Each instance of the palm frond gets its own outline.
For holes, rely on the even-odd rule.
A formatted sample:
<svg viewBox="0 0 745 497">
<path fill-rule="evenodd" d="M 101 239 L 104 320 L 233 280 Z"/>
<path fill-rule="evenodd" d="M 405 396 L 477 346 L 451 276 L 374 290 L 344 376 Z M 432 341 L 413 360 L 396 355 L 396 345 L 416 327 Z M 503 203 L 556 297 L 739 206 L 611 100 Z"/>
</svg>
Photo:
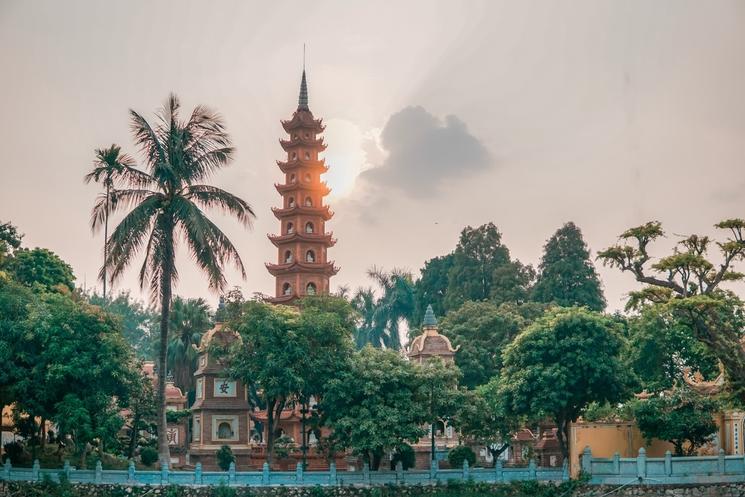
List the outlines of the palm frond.
<svg viewBox="0 0 745 497">
<path fill-rule="evenodd" d="M 252 208 L 248 203 L 236 196 L 226 191 L 219 188 L 207 185 L 190 185 L 187 190 L 186 197 L 191 199 L 201 206 L 208 208 L 215 208 L 233 215 L 245 226 L 250 226 L 255 214 Z"/>
</svg>

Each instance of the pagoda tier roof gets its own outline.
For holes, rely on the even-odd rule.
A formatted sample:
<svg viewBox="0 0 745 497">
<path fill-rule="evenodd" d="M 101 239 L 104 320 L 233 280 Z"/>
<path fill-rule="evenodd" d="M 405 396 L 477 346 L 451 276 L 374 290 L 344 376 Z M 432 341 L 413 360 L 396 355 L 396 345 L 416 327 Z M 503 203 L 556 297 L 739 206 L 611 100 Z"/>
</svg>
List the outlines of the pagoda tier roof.
<svg viewBox="0 0 745 497">
<path fill-rule="evenodd" d="M 282 120 L 281 123 L 285 131 L 290 132 L 297 129 L 308 129 L 313 131 L 316 133 L 320 133 L 324 131 L 325 127 L 322 123 L 322 119 L 315 119 L 312 113 L 313 112 L 301 110 L 294 112 L 291 120 Z"/>
<path fill-rule="evenodd" d="M 329 262 L 324 262 L 310 263 L 296 260 L 292 262 L 281 264 L 265 263 L 267 270 L 274 276 L 282 275 L 301 272 L 306 273 L 311 273 L 322 274 L 332 276 L 338 273 L 339 268 L 334 265 L 333 261 Z"/>
<path fill-rule="evenodd" d="M 315 160 L 308 160 L 296 159 L 289 161 L 276 161 L 281 171 L 285 173 L 302 168 L 309 169 L 318 169 L 322 170 L 322 174 L 328 171 L 329 167 L 325 163 L 325 159 Z"/>
<path fill-rule="evenodd" d="M 300 136 L 294 139 L 287 140 L 279 139 L 280 144 L 285 151 L 289 151 L 294 148 L 300 146 L 306 146 L 319 151 L 323 151 L 328 147 L 323 142 L 323 138 L 313 139 L 306 139 Z"/>
<path fill-rule="evenodd" d="M 270 241 L 277 247 L 279 247 L 290 243 L 301 242 L 310 242 L 321 243 L 329 247 L 333 246 L 336 242 L 332 233 L 316 234 L 312 234 L 297 232 L 283 235 L 277 235 L 269 234 L 267 235 Z"/>
<path fill-rule="evenodd" d="M 300 297 L 294 293 L 290 295 L 284 295 L 276 297 L 270 297 L 266 299 L 269 303 L 276 304 L 286 304 L 292 302 Z"/>
<path fill-rule="evenodd" d="M 305 190 L 305 191 L 316 192 L 321 192 L 322 196 L 326 196 L 331 192 L 331 188 L 324 182 L 308 183 L 298 181 L 294 183 L 285 183 L 283 184 L 275 183 L 276 190 L 281 194 L 289 192 Z"/>
<path fill-rule="evenodd" d="M 325 222 L 332 218 L 334 214 L 327 205 L 320 207 L 308 207 L 300 205 L 296 205 L 295 207 L 289 208 L 279 208 L 273 207 L 272 211 L 277 219 L 281 219 L 298 215 L 320 216 Z"/>
</svg>

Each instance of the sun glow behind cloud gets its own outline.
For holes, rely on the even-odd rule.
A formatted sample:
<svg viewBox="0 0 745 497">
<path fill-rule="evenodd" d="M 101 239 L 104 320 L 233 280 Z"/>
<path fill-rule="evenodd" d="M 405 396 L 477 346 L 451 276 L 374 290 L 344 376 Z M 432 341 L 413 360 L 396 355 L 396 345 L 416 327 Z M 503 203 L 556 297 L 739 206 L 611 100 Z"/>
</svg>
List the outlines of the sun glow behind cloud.
<svg viewBox="0 0 745 497">
<path fill-rule="evenodd" d="M 330 167 L 329 172 L 324 175 L 324 179 L 332 190 L 331 198 L 341 198 L 347 196 L 353 191 L 357 177 L 365 170 L 375 166 L 380 159 L 380 155 L 376 156 L 375 154 L 382 154 L 378 145 L 380 129 L 362 130 L 356 123 L 343 119 L 333 118 L 325 121 L 326 127 L 324 134 L 325 141 L 329 146 L 324 155 L 326 162 Z"/>
</svg>

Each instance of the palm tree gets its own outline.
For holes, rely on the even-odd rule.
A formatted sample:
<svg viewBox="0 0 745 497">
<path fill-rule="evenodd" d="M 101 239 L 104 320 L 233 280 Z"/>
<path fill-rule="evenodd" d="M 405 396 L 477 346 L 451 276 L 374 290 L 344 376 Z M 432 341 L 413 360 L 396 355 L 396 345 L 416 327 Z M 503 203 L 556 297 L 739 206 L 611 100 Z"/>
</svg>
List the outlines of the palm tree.
<svg viewBox="0 0 745 497">
<path fill-rule="evenodd" d="M 99 149 L 95 149 L 95 157 L 94 166 L 91 172 L 84 177 L 86 183 L 93 181 L 97 183 L 102 183 L 105 188 L 105 193 L 99 197 L 99 202 L 104 202 L 104 261 L 107 257 L 109 208 L 111 190 L 114 188 L 114 183 L 115 179 L 122 176 L 127 171 L 136 167 L 136 163 L 132 157 L 126 154 L 121 154 L 121 147 L 113 143 L 109 148 Z M 103 300 L 106 301 L 106 286 L 107 284 L 104 264 L 103 285 Z"/>
<path fill-rule="evenodd" d="M 368 343 L 376 347 L 384 347 L 396 350 L 401 350 L 400 327 L 403 321 L 410 326 L 412 322 L 416 304 L 413 278 L 410 272 L 395 268 L 388 273 L 374 266 L 368 270 L 368 276 L 377 282 L 382 291 L 381 297 L 376 298 L 374 289 L 368 288 L 359 288 L 352 300 L 353 305 L 361 317 L 356 336 L 358 348 Z"/>
<path fill-rule="evenodd" d="M 195 347 L 199 346 L 202 335 L 212 326 L 207 302 L 203 298 L 191 299 L 184 299 L 177 296 L 172 303 L 170 317 L 170 335 L 168 347 L 168 362 L 170 370 L 173 375 L 175 384 L 186 393 L 194 389 L 194 379 L 193 374 L 196 368 L 197 351 Z"/>
<path fill-rule="evenodd" d="M 95 231 L 110 213 L 130 209 L 109 237 L 108 252 L 100 276 L 108 269 L 110 282 L 116 281 L 144 249 L 144 261 L 139 272 L 140 288 L 149 287 L 153 303 L 159 303 L 161 311 L 158 362 L 157 421 L 159 454 L 162 464 L 171 465 L 166 435 L 165 385 L 172 290 L 178 276 L 175 260 L 177 241 L 182 241 L 198 266 L 206 275 L 211 289 L 223 290 L 226 284 L 224 269 L 226 263 L 233 262 L 245 279 L 245 270 L 237 250 L 229 239 L 203 212 L 201 208 L 216 208 L 234 217 L 247 227 L 255 216 L 250 204 L 224 190 L 201 183 L 219 169 L 228 165 L 232 159 L 233 151 L 221 117 L 205 107 L 197 106 L 186 122 L 179 118 L 179 99 L 172 93 L 153 126 L 137 112 L 130 110 L 132 134 L 145 159 L 145 170 L 127 168 L 118 178 L 122 188 L 111 190 L 111 202 L 95 204 L 92 216 L 92 226 Z"/>
</svg>

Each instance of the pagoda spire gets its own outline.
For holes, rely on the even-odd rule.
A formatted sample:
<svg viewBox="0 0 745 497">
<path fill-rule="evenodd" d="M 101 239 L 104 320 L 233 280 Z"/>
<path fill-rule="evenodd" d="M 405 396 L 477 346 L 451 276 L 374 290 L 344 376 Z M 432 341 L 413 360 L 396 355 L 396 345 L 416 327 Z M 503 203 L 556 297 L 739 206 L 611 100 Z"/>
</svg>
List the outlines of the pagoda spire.
<svg viewBox="0 0 745 497">
<path fill-rule="evenodd" d="M 309 111 L 308 100 L 308 93 L 305 68 L 303 69 L 298 104 L 297 111 Z"/>
</svg>

